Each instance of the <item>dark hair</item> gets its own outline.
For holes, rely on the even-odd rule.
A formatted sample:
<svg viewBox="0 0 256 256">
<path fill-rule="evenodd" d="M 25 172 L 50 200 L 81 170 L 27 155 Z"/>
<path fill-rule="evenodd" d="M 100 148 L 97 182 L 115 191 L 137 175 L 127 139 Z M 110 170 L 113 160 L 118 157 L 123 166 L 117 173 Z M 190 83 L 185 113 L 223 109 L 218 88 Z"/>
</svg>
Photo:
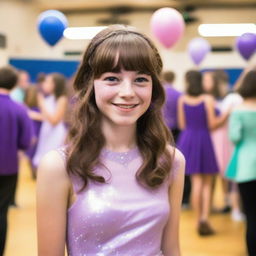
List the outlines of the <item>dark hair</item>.
<svg viewBox="0 0 256 256">
<path fill-rule="evenodd" d="M 240 88 L 239 86 L 238 93 L 244 98 L 249 98 L 256 97 L 256 70 L 250 70 L 245 76 L 242 82 Z"/>
<path fill-rule="evenodd" d="M 169 83 L 173 83 L 173 82 L 175 78 L 175 73 L 171 71 L 165 71 L 167 72 L 163 72 L 162 77 L 163 80 Z"/>
<path fill-rule="evenodd" d="M 228 83 L 229 81 L 229 76 L 227 72 L 223 70 L 218 69 L 219 70 L 215 70 L 213 73 L 213 75 L 218 82 L 221 83 L 221 82 L 224 83 Z"/>
<path fill-rule="evenodd" d="M 18 80 L 18 74 L 16 70 L 12 67 L 10 66 L 7 66 L 0 68 L 0 88 L 3 88 L 8 90 L 12 90 L 15 86 Z"/>
<path fill-rule="evenodd" d="M 191 71 L 187 71 L 185 75 L 185 79 L 187 83 L 186 92 L 189 95 L 194 96 L 198 96 L 202 94 L 203 93 L 202 80 L 202 75 L 199 71 L 193 70 L 189 70 Z"/>
<path fill-rule="evenodd" d="M 50 76 L 52 77 L 54 84 L 54 94 L 57 100 L 60 96 L 66 95 L 67 94 L 66 85 L 67 82 L 66 79 L 62 74 L 58 73 L 51 73 Z"/>
<path fill-rule="evenodd" d="M 171 139 L 169 131 L 164 123 L 161 112 L 161 108 L 164 103 L 165 97 L 164 90 L 160 82 L 159 78 L 162 68 L 162 62 L 157 50 L 150 40 L 145 36 L 131 28 L 120 25 L 113 25 L 102 31 L 93 38 L 84 54 L 83 59 L 75 78 L 74 87 L 77 92 L 76 105 L 74 119 L 68 135 L 67 162 L 67 170 L 70 175 L 78 175 L 84 180 L 84 189 L 88 183 L 88 179 L 102 183 L 106 182 L 104 178 L 94 173 L 93 168 L 98 164 L 100 164 L 99 155 L 105 144 L 105 139 L 101 130 L 101 114 L 96 105 L 93 85 L 94 79 L 100 77 L 101 74 L 111 71 L 118 71 L 122 69 L 133 71 L 140 71 L 149 74 L 152 78 L 153 88 L 151 106 L 137 121 L 137 143 L 143 159 L 143 163 L 136 175 L 139 182 L 153 188 L 162 184 L 170 172 L 172 164 L 172 157 L 170 151 L 166 148 Z"/>
</svg>

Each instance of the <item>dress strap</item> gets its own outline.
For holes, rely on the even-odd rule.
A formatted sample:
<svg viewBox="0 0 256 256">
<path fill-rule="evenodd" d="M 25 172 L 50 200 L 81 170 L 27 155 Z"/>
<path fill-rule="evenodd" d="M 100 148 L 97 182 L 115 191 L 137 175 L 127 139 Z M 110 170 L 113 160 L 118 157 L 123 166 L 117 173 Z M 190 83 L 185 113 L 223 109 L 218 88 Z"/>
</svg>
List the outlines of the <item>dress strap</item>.
<svg viewBox="0 0 256 256">
<path fill-rule="evenodd" d="M 169 178 L 169 182 L 170 184 L 175 181 L 176 177 L 177 177 L 180 166 L 180 162 L 176 156 L 176 154 L 173 160 L 172 166 Z"/>
<path fill-rule="evenodd" d="M 67 155 L 66 146 L 63 146 L 56 149 L 56 150 L 59 154 L 65 163 L 66 163 L 67 157 Z"/>
</svg>

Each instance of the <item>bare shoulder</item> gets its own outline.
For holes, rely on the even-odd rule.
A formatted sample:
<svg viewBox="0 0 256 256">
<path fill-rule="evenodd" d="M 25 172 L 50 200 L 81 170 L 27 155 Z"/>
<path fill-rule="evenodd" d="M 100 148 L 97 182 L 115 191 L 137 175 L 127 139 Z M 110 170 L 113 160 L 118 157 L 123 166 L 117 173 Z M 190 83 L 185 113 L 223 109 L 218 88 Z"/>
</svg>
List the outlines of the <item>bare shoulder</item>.
<svg viewBox="0 0 256 256">
<path fill-rule="evenodd" d="M 172 167 L 170 171 L 169 179 L 169 183 L 171 186 L 172 187 L 178 185 L 176 186 L 182 185 L 184 183 L 185 169 L 185 158 L 181 151 L 174 147 L 170 146 L 168 146 L 168 150 L 169 150 L 173 157 Z M 177 185 L 174 185 L 175 184 Z"/>
<path fill-rule="evenodd" d="M 57 150 L 53 150 L 44 155 L 44 156 L 41 160 L 38 169 L 38 179 L 49 180 L 49 182 L 53 183 L 53 180 L 58 182 L 65 183 L 69 187 L 70 183 L 68 175 L 66 171 L 66 165 L 62 155 Z"/>
<path fill-rule="evenodd" d="M 206 102 L 210 102 L 211 103 L 215 102 L 215 100 L 213 96 L 212 95 L 204 94 L 201 96 L 204 101 Z"/>
<path fill-rule="evenodd" d="M 66 104 L 68 100 L 68 98 L 67 97 L 63 95 L 64 96 L 60 96 L 57 101 L 59 104 Z"/>
<path fill-rule="evenodd" d="M 170 145 L 168 145 L 167 148 L 173 157 L 173 169 L 184 169 L 185 163 L 185 158 L 181 151 L 178 149 Z"/>
</svg>

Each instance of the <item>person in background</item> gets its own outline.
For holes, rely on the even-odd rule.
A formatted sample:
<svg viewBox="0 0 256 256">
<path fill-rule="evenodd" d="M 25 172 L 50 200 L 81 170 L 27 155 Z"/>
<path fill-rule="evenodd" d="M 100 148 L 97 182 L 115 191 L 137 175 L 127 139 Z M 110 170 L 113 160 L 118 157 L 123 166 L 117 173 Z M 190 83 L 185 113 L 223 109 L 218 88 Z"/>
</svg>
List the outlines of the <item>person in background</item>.
<svg viewBox="0 0 256 256">
<path fill-rule="evenodd" d="M 49 151 L 57 148 L 64 144 L 66 136 L 67 130 L 64 122 L 64 118 L 67 108 L 66 83 L 66 78 L 61 74 L 57 73 L 53 73 L 47 75 L 42 83 L 42 92 L 38 94 L 38 103 L 40 111 L 37 115 L 38 116 L 40 115 L 43 121 L 40 130 L 39 134 L 38 143 L 35 154 L 32 161 L 33 165 L 37 168 L 39 162 L 43 155 Z M 34 117 L 36 116 L 34 112 Z"/>
<path fill-rule="evenodd" d="M 231 141 L 235 144 L 235 149 L 226 171 L 226 177 L 238 183 L 241 198 L 246 219 L 246 243 L 248 252 L 248 256 L 256 256 L 256 198 L 256 143 L 256 70 L 250 70 L 244 77 L 238 91 L 244 100 L 242 104 L 238 105 L 232 112 L 229 121 L 229 134 Z"/>
<path fill-rule="evenodd" d="M 177 115 L 177 110 L 178 100 L 182 93 L 173 87 L 173 83 L 175 79 L 175 73 L 171 71 L 166 71 L 162 73 L 162 82 L 164 86 L 165 90 L 166 100 L 163 108 L 164 118 L 166 124 L 172 133 L 175 143 L 177 142 L 180 131 L 178 126 Z M 183 209 L 188 208 L 190 203 L 190 198 L 191 184 L 190 179 L 188 175 L 185 175 L 184 188 L 183 194 L 182 205 Z"/>
<path fill-rule="evenodd" d="M 215 129 L 224 123 L 228 117 L 228 113 L 217 117 L 215 113 L 215 102 L 212 96 L 203 94 L 202 79 L 202 75 L 199 71 L 191 70 L 185 74 L 186 84 L 186 93 L 179 98 L 178 107 L 178 118 L 179 126 L 182 131 L 177 142 L 178 147 L 184 155 L 186 160 L 186 174 L 191 176 L 191 202 L 196 215 L 196 222 L 198 234 L 203 236 L 210 235 L 215 233 L 209 222 L 210 205 L 211 199 L 213 178 L 218 172 L 218 168 L 210 133 L 210 129 Z"/>
<path fill-rule="evenodd" d="M 214 131 L 213 140 L 216 152 L 216 156 L 218 161 L 223 186 L 224 196 L 224 200 L 225 204 L 223 208 L 218 212 L 224 213 L 231 212 L 231 216 L 232 220 L 237 221 L 244 221 L 244 216 L 241 210 L 239 193 L 238 191 L 237 184 L 226 179 L 224 174 L 231 157 L 234 148 L 232 144 L 229 139 L 228 132 L 228 126 L 226 121 L 223 126 L 218 129 Z M 213 77 L 218 87 L 220 97 L 217 103 L 217 107 L 220 113 L 225 112 L 232 109 L 236 106 L 242 103 L 243 99 L 238 93 L 234 93 L 232 89 L 230 91 L 229 78 L 227 73 L 223 70 L 215 70 L 213 73 Z"/>
<path fill-rule="evenodd" d="M 12 199 L 17 182 L 18 164 L 18 150 L 24 150 L 28 149 L 31 143 L 32 133 L 32 125 L 25 109 L 26 108 L 10 99 L 10 92 L 16 84 L 18 78 L 16 70 L 11 67 L 2 67 L 0 70 L 0 164 L 0 236 L 0 256 L 3 256 L 6 241 L 7 227 L 7 219 L 8 209 Z"/>
<path fill-rule="evenodd" d="M 64 255 L 65 239 L 67 243 L 68 255 L 134 255 L 153 256 L 170 255 L 181 256 L 179 244 L 179 218 L 183 187 L 185 161 L 181 153 L 170 145 L 170 133 L 163 120 L 162 111 L 165 95 L 160 80 L 162 62 L 157 50 L 149 38 L 129 27 L 114 25 L 103 30 L 93 38 L 84 54 L 83 60 L 75 78 L 74 86 L 77 93 L 76 108 L 66 147 L 62 149 L 48 153 L 41 162 L 38 173 L 37 202 L 38 242 L 39 256 L 52 255 Z"/>
<path fill-rule="evenodd" d="M 171 71 L 167 71 L 162 73 L 162 82 L 165 88 L 166 100 L 163 110 L 164 110 L 164 119 L 167 125 L 172 133 L 175 142 L 176 142 L 180 131 L 179 130 L 177 120 L 177 108 L 178 100 L 181 95 L 181 92 L 180 92 L 173 87 L 173 83 L 175 79 L 175 73 Z"/>
<path fill-rule="evenodd" d="M 72 77 L 68 79 L 67 86 L 67 99 L 68 97 L 67 110 L 64 119 L 65 124 L 68 130 L 70 126 L 71 127 L 73 117 L 75 102 L 76 102 L 76 98 L 75 91 L 73 87 L 74 79 L 75 78 L 73 75 Z"/>
<path fill-rule="evenodd" d="M 221 94 L 220 87 L 218 83 L 217 76 L 214 75 L 214 71 L 205 71 L 207 72 L 203 72 L 202 77 L 203 92 L 212 96 L 215 100 L 217 103 L 220 99 L 221 101 Z"/>
<path fill-rule="evenodd" d="M 26 154 L 28 158 L 31 170 L 32 178 L 35 179 L 36 177 L 36 172 L 35 167 L 32 162 L 32 160 L 35 154 L 38 142 L 38 139 L 41 127 L 43 117 L 40 113 L 40 111 L 38 101 L 38 90 L 37 85 L 32 85 L 26 90 L 24 102 L 25 104 L 28 108 L 28 113 L 33 123 L 34 136 L 33 141 L 33 142 L 30 147 L 26 152 Z"/>
<path fill-rule="evenodd" d="M 13 100 L 17 102 L 22 103 L 24 102 L 25 94 L 25 93 L 27 89 L 30 85 L 30 78 L 28 72 L 24 70 L 19 70 L 18 73 L 18 82 L 14 89 L 12 90 L 10 95 Z"/>
<path fill-rule="evenodd" d="M 11 99 L 21 104 L 25 103 L 24 102 L 25 94 L 27 89 L 30 85 L 30 78 L 28 72 L 24 70 L 19 70 L 18 73 L 18 81 L 16 85 L 12 90 L 10 94 Z M 18 206 L 16 202 L 16 195 L 17 183 L 13 192 L 13 196 L 11 202 L 10 201 L 10 206 L 14 207 L 18 207 Z M 19 155 L 19 159 L 22 159 L 23 155 L 24 156 L 22 152 L 19 152 L 18 157 Z M 17 179 L 18 181 L 18 178 Z"/>
<path fill-rule="evenodd" d="M 227 121 L 224 124 L 211 132 L 211 135 L 213 143 L 217 161 L 219 169 L 220 179 L 221 177 L 224 199 L 224 204 L 223 208 L 219 209 L 214 209 L 213 207 L 213 212 L 218 213 L 229 213 L 231 210 L 231 218 L 235 221 L 242 221 L 244 218 L 240 208 L 240 202 L 238 190 L 237 185 L 233 182 L 227 180 L 224 176 L 224 174 L 233 151 L 233 146 L 228 137 L 228 132 Z M 229 78 L 227 73 L 223 70 L 214 70 L 216 71 L 206 72 L 203 75 L 203 85 L 204 91 L 208 94 L 212 95 L 215 99 L 215 111 L 217 115 L 232 109 L 236 105 L 241 103 L 242 99 L 240 95 L 229 90 Z M 214 179 L 213 188 L 215 188 L 216 179 Z"/>
</svg>

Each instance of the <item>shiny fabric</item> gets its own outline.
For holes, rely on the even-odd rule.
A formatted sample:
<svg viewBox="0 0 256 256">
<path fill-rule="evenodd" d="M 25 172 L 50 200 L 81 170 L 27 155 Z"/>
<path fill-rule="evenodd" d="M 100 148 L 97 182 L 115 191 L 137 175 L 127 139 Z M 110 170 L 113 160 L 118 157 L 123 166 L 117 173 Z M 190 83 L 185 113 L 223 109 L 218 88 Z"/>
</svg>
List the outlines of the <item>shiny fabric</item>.
<svg viewBox="0 0 256 256">
<path fill-rule="evenodd" d="M 73 183 L 77 198 L 73 205 L 68 209 L 67 240 L 68 255 L 73 256 L 159 256 L 163 255 L 161 251 L 161 242 L 163 231 L 168 219 L 169 214 L 168 191 L 169 183 L 175 176 L 175 171 L 165 183 L 159 189 L 153 189 L 145 188 L 137 182 L 135 174 L 143 162 L 137 148 L 124 153 L 120 153 L 103 150 L 101 154 L 101 161 L 104 166 L 95 168 L 95 172 L 104 176 L 107 181 L 106 185 L 90 181 L 86 189 L 81 192 L 78 191 L 82 184 L 80 180 L 74 178 Z M 173 170 L 178 165 L 174 163 Z"/>
</svg>

